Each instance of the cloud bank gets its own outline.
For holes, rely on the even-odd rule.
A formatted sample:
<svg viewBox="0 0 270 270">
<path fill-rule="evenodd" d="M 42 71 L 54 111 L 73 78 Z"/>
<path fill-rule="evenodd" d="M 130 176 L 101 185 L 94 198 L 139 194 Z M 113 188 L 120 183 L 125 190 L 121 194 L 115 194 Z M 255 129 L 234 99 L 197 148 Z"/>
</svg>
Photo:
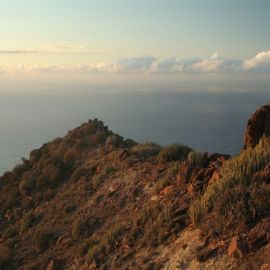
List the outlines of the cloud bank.
<svg viewBox="0 0 270 270">
<path fill-rule="evenodd" d="M 134 57 L 126 58 L 122 58 L 112 62 L 104 62 L 93 64 L 79 64 L 75 65 L 63 64 L 50 64 L 46 65 L 42 64 L 28 65 L 18 65 L 13 71 L 13 73 L 27 73 L 31 72 L 38 73 L 75 73 L 108 74 L 156 74 L 201 73 L 219 73 L 242 72 L 270 72 L 270 51 L 265 51 L 259 53 L 252 58 L 241 60 L 221 58 L 217 52 L 216 52 L 208 58 L 202 59 L 179 59 L 175 58 L 161 59 L 151 56 Z M 0 73 L 9 72 L 2 67 L 0 67 Z"/>
</svg>

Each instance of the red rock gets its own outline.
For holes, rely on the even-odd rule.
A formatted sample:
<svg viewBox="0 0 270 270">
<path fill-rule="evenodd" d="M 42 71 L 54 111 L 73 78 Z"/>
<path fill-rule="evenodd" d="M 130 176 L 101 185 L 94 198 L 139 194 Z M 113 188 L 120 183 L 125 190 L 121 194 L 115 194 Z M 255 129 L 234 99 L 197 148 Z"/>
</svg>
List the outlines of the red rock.
<svg viewBox="0 0 270 270">
<path fill-rule="evenodd" d="M 170 185 L 166 187 L 160 192 L 160 195 L 169 195 L 173 193 L 175 188 L 174 187 L 173 185 Z"/>
<path fill-rule="evenodd" d="M 234 236 L 231 241 L 228 248 L 228 254 L 231 258 L 232 257 L 240 259 L 243 258 L 243 254 L 240 248 L 239 249 L 238 236 Z"/>
<path fill-rule="evenodd" d="M 265 105 L 259 109 L 249 118 L 246 129 L 244 135 L 244 148 L 249 147 L 249 146 L 254 147 L 259 141 L 263 135 L 270 136 L 270 105 Z"/>
</svg>

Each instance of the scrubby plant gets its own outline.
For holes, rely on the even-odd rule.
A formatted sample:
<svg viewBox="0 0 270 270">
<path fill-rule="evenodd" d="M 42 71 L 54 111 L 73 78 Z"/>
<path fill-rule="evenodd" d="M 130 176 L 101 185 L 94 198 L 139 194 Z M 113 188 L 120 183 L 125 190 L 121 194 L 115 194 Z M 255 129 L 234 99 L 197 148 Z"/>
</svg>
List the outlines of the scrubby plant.
<svg viewBox="0 0 270 270">
<path fill-rule="evenodd" d="M 40 227 L 39 229 L 38 227 L 33 236 L 33 240 L 34 246 L 35 246 L 37 250 L 42 251 L 46 249 L 49 245 L 51 241 L 52 237 L 52 235 L 46 228 Z"/>
<path fill-rule="evenodd" d="M 81 178 L 86 175 L 87 171 L 87 169 L 83 167 L 78 167 L 72 174 L 69 180 L 72 182 L 76 182 Z"/>
<path fill-rule="evenodd" d="M 9 248 L 5 245 L 4 244 L 0 244 L 0 269 L 6 269 L 6 268 L 9 263 L 11 259 L 11 253 L 10 248 Z"/>
<path fill-rule="evenodd" d="M 77 151 L 76 152 L 73 148 L 69 150 L 64 154 L 64 163 L 66 168 L 70 168 L 73 167 L 73 166 L 79 158 L 79 155 Z"/>
<path fill-rule="evenodd" d="M 237 156 L 225 162 L 221 169 L 221 180 L 213 183 L 209 185 L 204 193 L 193 201 L 189 211 L 192 222 L 196 225 L 198 225 L 203 222 L 220 230 L 226 229 L 229 226 L 236 226 L 238 230 L 242 229 L 256 221 L 256 217 L 270 211 L 270 206 L 268 202 L 270 201 L 270 188 L 268 184 L 256 183 L 256 179 L 252 177 L 254 173 L 262 169 L 270 160 L 270 142 L 269 138 L 263 137 L 255 148 L 246 148 Z M 211 214 L 215 218 L 211 218 Z M 241 226 L 237 224 L 242 224 Z"/>
<path fill-rule="evenodd" d="M 130 148 L 138 144 L 137 142 L 129 138 L 128 138 L 124 140 L 124 146 L 128 148 Z"/>
<path fill-rule="evenodd" d="M 25 215 L 21 221 L 20 227 L 20 231 L 24 231 L 30 228 L 31 226 L 32 228 L 33 222 L 34 224 L 36 218 L 35 214 L 31 211 L 29 212 Z"/>
<path fill-rule="evenodd" d="M 131 153 L 132 153 L 138 156 L 138 157 L 145 158 L 145 159 L 153 156 L 157 156 L 159 153 L 161 149 L 161 146 L 151 142 L 144 142 L 146 143 L 134 145 L 131 149 Z"/>
<path fill-rule="evenodd" d="M 205 154 L 204 153 L 193 150 L 194 151 L 190 151 L 188 155 L 188 161 L 190 165 L 195 166 L 199 166 L 201 163 L 203 159 Z"/>
<path fill-rule="evenodd" d="M 35 179 L 31 174 L 30 172 L 27 172 L 23 174 L 21 180 L 20 185 L 19 183 L 19 188 L 22 195 L 27 193 L 32 189 L 34 188 L 35 184 Z"/>
<path fill-rule="evenodd" d="M 90 247 L 87 254 L 87 260 L 88 262 L 92 262 L 93 260 L 97 260 L 102 259 L 102 257 L 107 255 L 108 254 L 113 250 L 114 246 L 123 233 L 124 226 L 122 224 L 118 224 L 108 229 L 104 234 L 99 237 L 99 241 L 96 241 L 97 237 L 96 235 L 91 237 L 94 237 L 91 241 Z"/>
<path fill-rule="evenodd" d="M 84 218 L 80 218 L 76 220 L 75 220 L 72 225 L 72 229 L 71 234 L 72 232 L 72 237 L 77 240 L 84 236 L 86 234 L 87 230 L 87 220 L 83 219 Z"/>
<path fill-rule="evenodd" d="M 107 134 L 103 131 L 98 131 L 93 135 L 92 140 L 94 144 L 101 144 L 105 143 L 107 138 Z"/>
<path fill-rule="evenodd" d="M 177 144 L 173 144 L 165 147 L 161 150 L 158 156 L 158 159 L 163 162 L 175 161 L 180 160 L 186 160 L 190 151 L 192 151 L 193 150 L 189 147 L 185 145 Z"/>
<path fill-rule="evenodd" d="M 106 140 L 106 144 L 108 145 L 112 145 L 112 146 L 116 147 L 120 146 L 123 142 L 123 137 L 117 134 L 113 134 L 109 136 L 108 136 Z"/>
<path fill-rule="evenodd" d="M 164 177 L 157 181 L 157 183 L 155 185 L 155 193 L 158 194 L 166 187 L 170 185 L 173 185 L 176 181 L 176 179 L 171 177 L 165 176 L 167 177 Z"/>
<path fill-rule="evenodd" d="M 106 167 L 105 172 L 106 175 L 108 175 L 116 171 L 116 168 L 112 166 L 108 166 L 110 167 Z"/>
<path fill-rule="evenodd" d="M 19 232 L 19 229 L 17 225 L 11 225 L 5 229 L 2 235 L 3 240 L 4 239 L 7 239 L 15 237 Z"/>
</svg>

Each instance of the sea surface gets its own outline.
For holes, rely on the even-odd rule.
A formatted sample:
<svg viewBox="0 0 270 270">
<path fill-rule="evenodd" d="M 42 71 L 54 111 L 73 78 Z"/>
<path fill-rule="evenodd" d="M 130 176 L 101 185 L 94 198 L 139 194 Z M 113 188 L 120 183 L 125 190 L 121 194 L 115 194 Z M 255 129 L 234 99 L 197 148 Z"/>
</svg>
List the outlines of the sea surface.
<svg viewBox="0 0 270 270">
<path fill-rule="evenodd" d="M 270 93 L 262 92 L 240 93 L 232 91 L 218 93 L 214 92 L 199 92 L 149 91 L 139 90 L 131 92 L 81 91 L 70 93 L 59 92 L 48 94 L 36 93 L 0 93 L 0 175 L 7 170 L 11 169 L 20 162 L 21 157 L 27 157 L 31 150 L 56 137 L 65 135 L 67 131 L 77 126 L 91 118 L 101 119 L 112 130 L 127 138 L 132 138 L 139 142 L 153 141 L 163 145 L 177 142 L 185 144 L 202 151 L 236 154 L 241 149 L 243 134 L 248 117 L 260 106 L 270 102 Z"/>
</svg>

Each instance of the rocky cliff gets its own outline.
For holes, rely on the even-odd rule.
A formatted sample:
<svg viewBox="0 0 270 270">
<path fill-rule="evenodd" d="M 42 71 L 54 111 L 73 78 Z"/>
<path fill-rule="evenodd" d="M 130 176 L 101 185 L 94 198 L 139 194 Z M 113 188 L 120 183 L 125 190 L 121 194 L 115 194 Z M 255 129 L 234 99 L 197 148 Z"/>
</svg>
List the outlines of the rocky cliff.
<svg viewBox="0 0 270 270">
<path fill-rule="evenodd" d="M 270 106 L 265 106 L 251 117 L 245 134 L 245 149 L 235 157 L 218 154 L 201 153 L 183 145 L 171 145 L 162 147 L 154 143 L 138 144 L 130 139 L 125 139 L 109 130 L 100 120 L 92 120 L 69 132 L 65 137 L 56 139 L 31 152 L 29 158 L 24 160 L 11 171 L 4 174 L 0 179 L 0 269 L 139 269 L 258 269 L 265 270 L 270 269 L 270 213 L 270 153 L 269 128 Z"/>
</svg>

